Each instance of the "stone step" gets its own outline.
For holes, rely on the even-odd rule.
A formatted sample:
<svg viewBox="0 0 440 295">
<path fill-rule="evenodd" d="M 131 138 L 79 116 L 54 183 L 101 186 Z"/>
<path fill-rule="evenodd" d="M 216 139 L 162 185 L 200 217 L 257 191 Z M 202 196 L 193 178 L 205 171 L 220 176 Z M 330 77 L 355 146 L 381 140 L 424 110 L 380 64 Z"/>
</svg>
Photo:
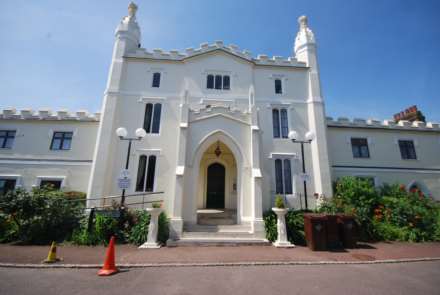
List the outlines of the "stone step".
<svg viewBox="0 0 440 295">
<path fill-rule="evenodd" d="M 189 224 L 185 224 L 184 228 L 184 232 L 231 232 L 229 233 L 242 232 L 247 233 L 251 232 L 251 226 L 249 225 L 211 225 Z"/>
<path fill-rule="evenodd" d="M 167 246 L 230 246 L 253 245 L 257 245 L 266 246 L 271 245 L 270 242 L 265 239 L 256 238 L 250 237 L 246 238 L 240 237 L 186 237 L 182 236 L 179 240 L 175 241 L 167 242 Z"/>
</svg>

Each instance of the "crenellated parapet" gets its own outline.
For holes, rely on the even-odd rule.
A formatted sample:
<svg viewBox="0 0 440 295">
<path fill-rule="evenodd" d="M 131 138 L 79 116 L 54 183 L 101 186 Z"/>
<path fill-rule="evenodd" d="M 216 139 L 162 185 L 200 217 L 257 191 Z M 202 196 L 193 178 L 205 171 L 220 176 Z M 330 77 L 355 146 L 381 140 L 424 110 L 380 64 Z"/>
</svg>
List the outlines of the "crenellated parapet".
<svg viewBox="0 0 440 295">
<path fill-rule="evenodd" d="M 56 111 L 53 111 L 49 109 L 38 109 L 40 110 L 24 109 L 18 111 L 14 108 L 3 109 L 0 113 L 0 120 L 35 120 L 58 121 L 81 121 L 98 122 L 100 119 L 100 112 L 90 113 L 85 110 L 79 110 L 75 112 L 70 112 L 64 109 Z"/>
<path fill-rule="evenodd" d="M 135 53 L 126 54 L 126 57 L 133 58 L 142 58 L 160 60 L 169 60 L 182 61 L 203 54 L 220 50 L 258 65 L 272 65 L 281 66 L 302 67 L 306 67 L 305 63 L 299 61 L 294 57 L 286 57 L 276 56 L 270 57 L 266 55 L 262 54 L 257 55 L 257 57 L 253 57 L 251 52 L 246 49 L 242 50 L 235 44 L 226 45 L 220 40 L 211 44 L 207 43 L 203 43 L 197 48 L 188 48 L 183 52 L 176 50 L 167 51 L 157 48 L 150 51 L 144 48 L 137 49 Z"/>
<path fill-rule="evenodd" d="M 366 128 L 373 128 L 386 129 L 401 130 L 424 131 L 435 131 L 440 132 L 440 123 L 428 122 L 417 121 L 411 122 L 412 121 L 401 120 L 397 123 L 393 120 L 385 120 L 381 121 L 376 119 L 367 119 L 355 118 L 351 120 L 346 117 L 341 117 L 334 119 L 331 117 L 327 117 L 327 126 L 331 127 Z"/>
</svg>

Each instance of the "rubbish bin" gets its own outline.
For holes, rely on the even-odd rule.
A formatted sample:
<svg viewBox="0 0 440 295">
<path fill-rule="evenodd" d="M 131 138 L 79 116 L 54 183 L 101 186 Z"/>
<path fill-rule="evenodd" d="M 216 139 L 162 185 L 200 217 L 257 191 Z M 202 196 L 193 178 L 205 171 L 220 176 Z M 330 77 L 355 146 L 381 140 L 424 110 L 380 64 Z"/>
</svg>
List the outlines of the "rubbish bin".
<svg viewBox="0 0 440 295">
<path fill-rule="evenodd" d="M 327 237 L 326 228 L 327 216 L 323 214 L 304 214 L 304 223 L 305 237 L 309 248 L 314 251 L 325 250 L 327 249 Z"/>
<path fill-rule="evenodd" d="M 357 243 L 358 237 L 358 227 L 356 222 L 354 216 L 352 216 L 344 214 L 338 214 L 337 217 L 337 221 L 339 229 L 339 232 L 340 238 L 345 249 L 346 248 L 355 248 Z"/>
<path fill-rule="evenodd" d="M 338 225 L 337 220 L 338 216 L 334 215 L 327 215 L 327 225 L 326 229 L 327 237 L 327 247 L 332 249 L 341 247 L 341 242 Z"/>
</svg>

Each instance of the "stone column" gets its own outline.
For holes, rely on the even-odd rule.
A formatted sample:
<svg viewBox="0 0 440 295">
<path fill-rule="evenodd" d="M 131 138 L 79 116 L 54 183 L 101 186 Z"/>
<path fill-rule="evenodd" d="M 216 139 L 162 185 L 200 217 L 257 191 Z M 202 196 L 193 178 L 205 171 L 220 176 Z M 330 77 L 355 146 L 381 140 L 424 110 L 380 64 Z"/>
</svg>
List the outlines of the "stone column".
<svg viewBox="0 0 440 295">
<path fill-rule="evenodd" d="M 140 246 L 139 248 L 159 248 L 162 246 L 157 242 L 159 226 L 158 222 L 158 218 L 160 214 L 163 210 L 162 208 L 147 208 L 146 210 L 150 215 L 150 223 L 148 229 L 147 242 Z"/>
<path fill-rule="evenodd" d="M 276 247 L 283 247 L 285 248 L 294 247 L 294 245 L 288 241 L 287 236 L 287 230 L 286 225 L 285 216 L 288 210 L 289 209 L 279 208 L 272 208 L 272 209 L 277 216 L 277 240 L 272 244 Z"/>
</svg>

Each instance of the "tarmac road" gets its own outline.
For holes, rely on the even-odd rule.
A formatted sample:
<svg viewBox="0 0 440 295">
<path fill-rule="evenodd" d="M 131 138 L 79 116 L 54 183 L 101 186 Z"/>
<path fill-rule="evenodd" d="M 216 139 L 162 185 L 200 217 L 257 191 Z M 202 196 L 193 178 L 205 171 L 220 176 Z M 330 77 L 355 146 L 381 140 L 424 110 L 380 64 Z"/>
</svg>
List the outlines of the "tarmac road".
<svg viewBox="0 0 440 295">
<path fill-rule="evenodd" d="M 34 269 L 0 268 L 0 294 L 91 294 L 96 295 L 103 294 L 107 295 L 114 294 L 122 295 L 137 294 L 207 294 L 211 295 L 222 294 L 266 294 L 385 294 L 389 295 L 398 294 L 440 294 L 440 261 L 434 262 L 420 262 L 385 264 L 340 265 L 290 266 L 251 266 L 215 267 L 158 267 L 127 270 L 110 277 L 98 277 L 95 269 Z"/>
</svg>

